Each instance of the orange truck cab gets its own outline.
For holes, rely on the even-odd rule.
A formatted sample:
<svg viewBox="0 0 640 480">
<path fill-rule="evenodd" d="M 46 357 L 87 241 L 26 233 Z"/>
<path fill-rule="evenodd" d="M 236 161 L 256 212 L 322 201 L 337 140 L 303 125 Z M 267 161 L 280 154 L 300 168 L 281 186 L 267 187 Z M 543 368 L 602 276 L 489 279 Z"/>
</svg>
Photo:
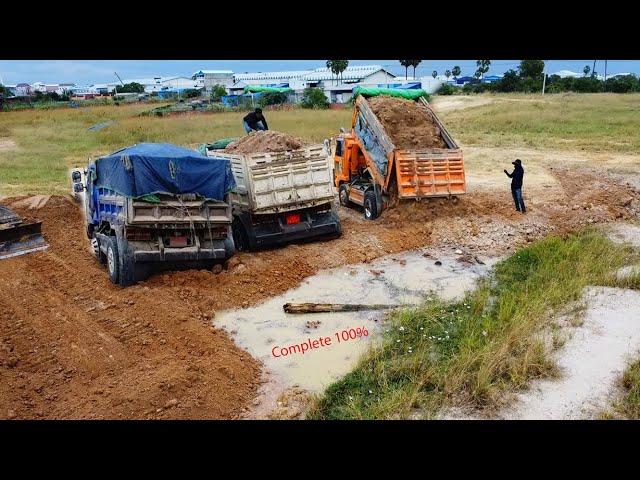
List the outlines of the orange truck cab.
<svg viewBox="0 0 640 480">
<path fill-rule="evenodd" d="M 365 219 L 372 220 L 378 217 L 384 209 L 403 199 L 413 199 L 418 200 L 435 197 L 445 197 L 453 199 L 466 192 L 465 176 L 462 152 L 424 98 L 420 96 L 417 100 L 424 112 L 437 127 L 447 147 L 410 150 L 397 149 L 363 95 L 359 95 L 355 101 L 350 131 L 336 136 L 333 154 L 334 164 L 334 182 L 339 194 L 340 203 L 344 206 L 355 204 L 364 207 Z"/>
</svg>

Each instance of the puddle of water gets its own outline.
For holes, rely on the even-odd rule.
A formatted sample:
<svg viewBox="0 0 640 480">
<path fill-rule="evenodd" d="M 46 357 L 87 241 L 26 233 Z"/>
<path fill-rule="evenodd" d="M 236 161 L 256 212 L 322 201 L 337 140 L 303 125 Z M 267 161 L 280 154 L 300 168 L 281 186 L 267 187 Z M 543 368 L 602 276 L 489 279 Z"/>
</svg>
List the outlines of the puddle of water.
<svg viewBox="0 0 640 480">
<path fill-rule="evenodd" d="M 312 392 L 319 392 L 353 368 L 380 326 L 384 312 L 374 311 L 306 314 L 285 314 L 282 306 L 288 302 L 346 303 L 351 304 L 416 304 L 424 300 L 431 292 L 446 299 L 452 299 L 472 288 L 476 279 L 487 272 L 497 259 L 487 260 L 485 265 L 465 265 L 450 257 L 441 257 L 442 266 L 435 265 L 435 258 L 426 258 L 419 252 L 407 252 L 379 259 L 368 264 L 362 264 L 327 270 L 308 278 L 298 287 L 255 307 L 245 309 L 220 312 L 214 320 L 215 325 L 226 329 L 238 345 L 264 362 L 266 368 L 285 386 L 297 385 Z M 281 354 L 280 349 L 310 341 L 318 340 L 317 348 L 307 350 L 304 354 L 295 352 L 276 358 L 272 353 Z M 338 342 L 336 333 L 359 327 L 365 327 L 370 335 Z M 331 338 L 331 345 L 320 346 L 319 338 Z M 321 322 L 316 328 L 306 326 L 310 322 Z"/>
</svg>

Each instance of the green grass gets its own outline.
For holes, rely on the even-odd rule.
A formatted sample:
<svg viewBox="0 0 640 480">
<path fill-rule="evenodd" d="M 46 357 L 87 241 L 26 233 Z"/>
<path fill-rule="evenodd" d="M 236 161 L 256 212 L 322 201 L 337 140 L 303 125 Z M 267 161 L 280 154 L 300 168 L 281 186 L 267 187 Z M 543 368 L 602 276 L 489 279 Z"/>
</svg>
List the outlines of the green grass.
<svg viewBox="0 0 640 480">
<path fill-rule="evenodd" d="M 588 230 L 564 238 L 552 236 L 528 246 L 496 265 L 491 276 L 482 280 L 474 291 L 468 293 L 462 301 L 449 303 L 434 299 L 418 308 L 396 312 L 389 319 L 385 330 L 352 372 L 330 386 L 313 404 L 307 417 L 313 419 L 375 419 L 406 418 L 414 411 L 426 418 L 433 418 L 441 409 L 454 405 L 489 410 L 499 405 L 505 391 L 525 388 L 531 379 L 554 375 L 556 371 L 543 337 L 553 323 L 553 315 L 581 297 L 584 286 L 613 283 L 612 274 L 616 269 L 637 259 L 638 255 L 631 247 L 616 245 L 594 230 Z"/>
<path fill-rule="evenodd" d="M 640 94 L 565 94 L 544 95 L 489 95 L 497 101 L 490 104 L 442 113 L 441 117 L 454 137 L 464 145 L 504 147 L 556 148 L 566 150 L 587 150 L 597 152 L 637 153 L 640 149 L 640 101 Z"/>
<path fill-rule="evenodd" d="M 630 419 L 640 419 L 640 360 L 631 363 L 625 371 L 622 378 L 622 384 L 625 391 L 623 397 L 617 406 L 617 409 L 623 417 Z"/>
<path fill-rule="evenodd" d="M 245 135 L 240 121 L 245 114 L 240 112 L 166 117 L 142 117 L 137 115 L 150 108 L 146 103 L 116 106 L 96 106 L 76 109 L 32 110 L 5 112 L 0 113 L 0 137 L 13 139 L 18 147 L 14 149 L 0 149 L 0 194 L 5 196 L 32 193 L 65 193 L 69 191 L 68 167 L 85 163 L 88 157 L 105 154 L 139 142 L 169 142 L 187 147 L 225 137 Z M 350 110 L 293 110 L 267 112 L 267 118 L 271 129 L 286 132 L 313 141 L 319 141 L 339 131 L 340 126 L 349 127 Z M 96 132 L 88 131 L 88 127 L 109 120 L 119 122 Z"/>
</svg>

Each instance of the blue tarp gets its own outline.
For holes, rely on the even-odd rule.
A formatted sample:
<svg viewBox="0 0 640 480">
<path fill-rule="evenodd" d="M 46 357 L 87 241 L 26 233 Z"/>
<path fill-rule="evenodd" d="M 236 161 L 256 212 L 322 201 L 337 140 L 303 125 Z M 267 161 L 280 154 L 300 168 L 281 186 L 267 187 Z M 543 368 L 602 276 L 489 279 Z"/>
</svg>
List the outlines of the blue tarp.
<svg viewBox="0 0 640 480">
<path fill-rule="evenodd" d="M 135 198 L 158 193 L 194 193 L 210 199 L 223 200 L 226 193 L 235 188 L 235 180 L 232 174 L 230 160 L 205 156 L 196 151 L 170 144 L 156 143 L 141 143 L 100 158 L 96 161 L 96 177 L 94 182 L 97 187 L 108 188 L 128 197 Z"/>
</svg>

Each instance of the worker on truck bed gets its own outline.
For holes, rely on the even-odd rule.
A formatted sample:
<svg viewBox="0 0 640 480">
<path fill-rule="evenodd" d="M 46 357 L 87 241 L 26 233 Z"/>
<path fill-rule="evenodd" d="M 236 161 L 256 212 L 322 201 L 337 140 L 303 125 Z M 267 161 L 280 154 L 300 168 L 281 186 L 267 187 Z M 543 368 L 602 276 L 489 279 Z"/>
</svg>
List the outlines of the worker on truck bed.
<svg viewBox="0 0 640 480">
<path fill-rule="evenodd" d="M 251 112 L 243 118 L 243 127 L 248 135 L 251 131 L 264 130 L 268 130 L 268 126 L 265 117 L 264 117 L 260 108 L 256 108 L 254 112 Z"/>
<path fill-rule="evenodd" d="M 511 186 L 512 194 L 515 204 L 516 210 L 524 214 L 526 210 L 522 195 L 522 189 L 524 170 L 521 163 L 521 159 L 517 159 L 511 163 L 515 166 L 513 173 L 512 171 L 511 175 L 505 168 L 504 172 L 508 177 L 512 178 Z"/>
</svg>

